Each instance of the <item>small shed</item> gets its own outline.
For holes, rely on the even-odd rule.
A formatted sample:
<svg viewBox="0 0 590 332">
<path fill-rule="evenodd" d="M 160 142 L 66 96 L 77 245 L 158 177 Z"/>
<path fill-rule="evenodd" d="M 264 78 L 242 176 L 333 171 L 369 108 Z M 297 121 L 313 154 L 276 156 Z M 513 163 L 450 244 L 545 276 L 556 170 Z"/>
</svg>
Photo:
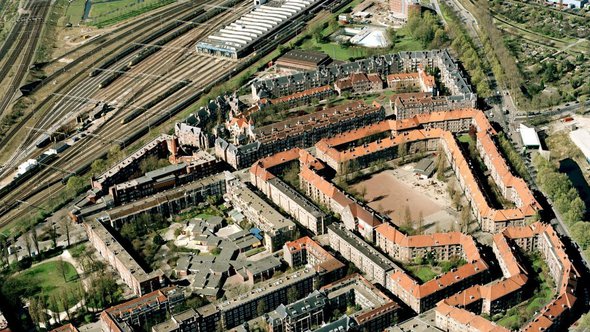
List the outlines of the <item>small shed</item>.
<svg viewBox="0 0 590 332">
<path fill-rule="evenodd" d="M 419 175 L 422 178 L 429 178 L 434 173 L 435 167 L 434 158 L 430 157 L 428 157 L 421 160 L 415 165 L 414 169 L 414 173 Z"/>
</svg>

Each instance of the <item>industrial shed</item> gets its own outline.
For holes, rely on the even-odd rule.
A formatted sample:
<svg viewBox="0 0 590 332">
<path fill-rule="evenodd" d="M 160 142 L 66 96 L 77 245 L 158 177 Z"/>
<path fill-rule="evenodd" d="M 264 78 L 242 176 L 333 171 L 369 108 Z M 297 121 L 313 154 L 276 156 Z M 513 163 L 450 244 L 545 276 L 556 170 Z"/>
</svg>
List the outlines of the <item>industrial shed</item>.
<svg viewBox="0 0 590 332">
<path fill-rule="evenodd" d="M 297 16 L 320 0 L 286 0 L 282 1 L 274 0 L 269 2 L 255 2 L 261 4 L 255 7 L 252 11 L 233 22 L 210 35 L 196 44 L 196 49 L 198 52 L 229 57 L 234 58 L 238 58 L 248 53 L 252 45 L 260 40 L 286 23 L 291 21 Z"/>
</svg>

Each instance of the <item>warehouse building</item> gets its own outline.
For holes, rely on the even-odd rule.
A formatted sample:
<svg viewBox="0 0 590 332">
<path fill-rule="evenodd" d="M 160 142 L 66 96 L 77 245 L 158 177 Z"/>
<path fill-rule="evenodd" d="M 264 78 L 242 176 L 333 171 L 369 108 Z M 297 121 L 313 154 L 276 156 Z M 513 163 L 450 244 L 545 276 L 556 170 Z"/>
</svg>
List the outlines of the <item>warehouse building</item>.
<svg viewBox="0 0 590 332">
<path fill-rule="evenodd" d="M 277 67 L 292 70 L 315 70 L 319 67 L 328 65 L 332 61 L 330 57 L 323 52 L 315 51 L 303 50 L 295 49 L 288 52 L 284 55 L 277 59 L 275 63 Z"/>
<path fill-rule="evenodd" d="M 285 1 L 271 1 L 255 7 L 252 11 L 235 21 L 210 35 L 201 41 L 197 43 L 196 48 L 198 52 L 234 58 L 238 58 L 247 54 L 251 50 L 251 46 L 287 23 L 291 22 L 305 11 L 316 4 L 319 0 L 287 0 Z"/>
</svg>

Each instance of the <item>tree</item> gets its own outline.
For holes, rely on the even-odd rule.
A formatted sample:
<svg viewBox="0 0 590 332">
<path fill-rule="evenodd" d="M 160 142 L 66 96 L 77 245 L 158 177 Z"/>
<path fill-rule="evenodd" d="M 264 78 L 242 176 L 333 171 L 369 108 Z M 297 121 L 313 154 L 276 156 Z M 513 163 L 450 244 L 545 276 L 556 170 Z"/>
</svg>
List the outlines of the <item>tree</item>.
<svg viewBox="0 0 590 332">
<path fill-rule="evenodd" d="M 424 221 L 423 212 L 421 209 L 419 212 L 418 220 L 418 224 L 417 233 L 419 234 L 423 234 L 424 228 Z"/>
<path fill-rule="evenodd" d="M 59 274 L 62 275 L 63 279 L 67 282 L 67 271 L 66 264 L 61 257 L 56 261 L 56 269 Z"/>
<path fill-rule="evenodd" d="M 110 162 L 117 162 L 125 157 L 125 154 L 121 149 L 119 145 L 115 144 L 109 150 L 107 155 Z"/>
<path fill-rule="evenodd" d="M 257 306 L 257 316 L 261 316 L 267 312 L 267 306 L 265 301 L 263 300 L 259 300 Z"/>
<path fill-rule="evenodd" d="M 39 243 L 37 233 L 36 227 L 34 225 L 31 230 L 31 236 L 37 255 L 40 255 Z"/>
<path fill-rule="evenodd" d="M 60 224 L 65 233 L 67 244 L 68 248 L 71 244 L 71 235 L 70 222 L 67 218 L 63 218 L 60 220 Z"/>
<path fill-rule="evenodd" d="M 0 234 L 0 264 L 4 265 L 9 263 L 8 262 L 7 239 L 4 235 Z"/>
<path fill-rule="evenodd" d="M 55 224 L 52 224 L 50 227 L 49 232 L 50 238 L 51 236 L 52 246 L 54 248 L 56 248 L 57 244 L 57 232 Z"/>
<path fill-rule="evenodd" d="M 61 306 L 66 313 L 68 320 L 71 320 L 69 309 L 69 291 L 65 289 L 62 289 L 58 296 L 58 299 Z"/>
<path fill-rule="evenodd" d="M 26 232 L 23 236 L 25 244 L 25 247 L 27 251 L 29 257 L 32 257 L 32 254 L 31 241 L 28 234 Z"/>
<path fill-rule="evenodd" d="M 437 178 L 439 181 L 443 181 L 444 179 L 445 165 L 446 167 L 445 158 L 443 152 L 441 148 L 438 149 L 438 154 L 436 168 L 436 172 Z"/>
<path fill-rule="evenodd" d="M 590 247 L 590 222 L 578 221 L 570 227 L 570 231 L 572 236 L 580 246 L 584 249 Z"/>
<path fill-rule="evenodd" d="M 108 165 L 106 160 L 102 159 L 97 159 L 91 163 L 91 173 L 95 175 L 98 175 L 102 173 L 107 169 Z"/>
<path fill-rule="evenodd" d="M 290 303 L 296 302 L 299 296 L 299 293 L 296 288 L 297 287 L 293 286 L 289 288 L 287 292 L 287 302 Z"/>
<path fill-rule="evenodd" d="M 85 180 L 82 177 L 78 176 L 71 176 L 68 180 L 66 185 L 66 189 L 72 196 L 76 195 L 80 193 L 86 188 L 87 184 Z"/>
<path fill-rule="evenodd" d="M 142 173 L 142 174 L 170 165 L 169 161 L 166 159 L 159 159 L 152 155 L 146 158 L 140 162 L 140 169 Z"/>
<path fill-rule="evenodd" d="M 463 207 L 461 211 L 460 218 L 461 232 L 469 233 L 469 227 L 471 219 L 470 218 L 470 212 L 468 207 L 464 206 Z"/>
<path fill-rule="evenodd" d="M 361 200 L 365 200 L 367 193 L 367 187 L 364 185 L 363 184 L 360 188 L 359 192 L 360 196 L 363 199 Z"/>
<path fill-rule="evenodd" d="M 406 142 L 401 142 L 398 146 L 398 157 L 403 159 L 401 160 L 404 161 L 406 156 L 408 152 L 407 150 L 407 146 Z"/>
<path fill-rule="evenodd" d="M 39 303 L 38 305 L 39 299 L 36 297 L 34 297 L 30 299 L 29 304 L 29 308 L 28 308 L 31 319 L 35 325 L 39 325 L 41 318 L 40 320 L 39 309 Z"/>
<path fill-rule="evenodd" d="M 413 230 L 412 223 L 412 217 L 410 207 L 407 205 L 405 205 L 404 212 L 404 227 L 405 227 L 407 232 L 411 232 Z"/>
<path fill-rule="evenodd" d="M 393 48 L 394 47 L 397 40 L 397 34 L 396 30 L 392 28 L 388 28 L 386 31 L 388 37 L 391 43 L 391 47 Z"/>
<path fill-rule="evenodd" d="M 49 307 L 54 309 L 53 310 L 53 311 L 58 312 L 60 311 L 59 308 L 60 303 L 57 297 L 58 297 L 56 293 L 55 293 L 49 297 Z M 61 320 L 58 313 L 54 318 L 57 323 L 61 323 Z"/>
</svg>

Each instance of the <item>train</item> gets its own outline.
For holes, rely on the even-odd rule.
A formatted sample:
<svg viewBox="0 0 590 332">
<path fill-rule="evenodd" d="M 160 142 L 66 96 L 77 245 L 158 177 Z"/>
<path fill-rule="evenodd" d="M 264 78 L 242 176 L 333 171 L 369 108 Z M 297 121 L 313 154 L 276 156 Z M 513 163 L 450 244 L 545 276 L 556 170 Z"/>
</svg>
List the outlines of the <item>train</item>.
<svg viewBox="0 0 590 332">
<path fill-rule="evenodd" d="M 115 80 L 121 76 L 131 68 L 127 65 L 124 66 L 118 70 L 112 72 L 104 79 L 98 84 L 98 88 L 100 89 L 104 88 L 108 86 Z"/>
<path fill-rule="evenodd" d="M 0 189 L 0 198 L 4 196 L 28 179 L 33 175 L 38 173 L 38 171 L 57 159 L 57 154 L 46 151 L 33 160 L 35 162 L 26 162 L 29 163 L 29 167 L 23 168 L 22 172 L 17 174 L 8 184 Z"/>
</svg>

